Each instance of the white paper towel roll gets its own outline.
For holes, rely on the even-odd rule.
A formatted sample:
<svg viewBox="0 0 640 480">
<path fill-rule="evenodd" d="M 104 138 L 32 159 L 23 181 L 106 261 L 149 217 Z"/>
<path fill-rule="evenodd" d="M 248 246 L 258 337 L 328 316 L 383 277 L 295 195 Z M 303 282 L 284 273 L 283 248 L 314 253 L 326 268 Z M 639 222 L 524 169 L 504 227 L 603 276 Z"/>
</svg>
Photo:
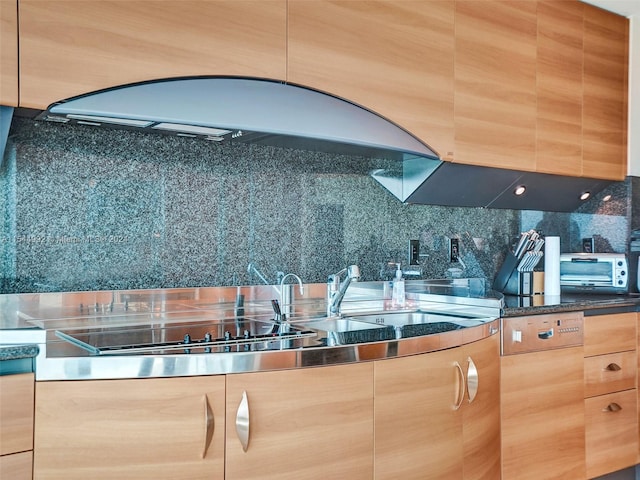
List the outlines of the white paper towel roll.
<svg viewBox="0 0 640 480">
<path fill-rule="evenodd" d="M 544 292 L 545 296 L 560 296 L 560 238 L 556 236 L 545 236 L 544 263 Z"/>
</svg>

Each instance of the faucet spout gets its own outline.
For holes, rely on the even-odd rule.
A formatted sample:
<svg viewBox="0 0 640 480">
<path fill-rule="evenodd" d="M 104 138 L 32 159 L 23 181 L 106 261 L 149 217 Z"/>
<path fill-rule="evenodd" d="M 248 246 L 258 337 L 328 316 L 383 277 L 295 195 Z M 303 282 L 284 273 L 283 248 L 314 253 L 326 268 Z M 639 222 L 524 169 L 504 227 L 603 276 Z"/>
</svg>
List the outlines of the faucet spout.
<svg viewBox="0 0 640 480">
<path fill-rule="evenodd" d="M 328 304 L 327 311 L 327 316 L 341 316 L 341 304 L 345 294 L 352 281 L 358 281 L 361 275 L 359 267 L 356 265 L 351 265 L 335 274 L 329 276 L 328 280 L 327 291 Z M 346 276 L 342 282 L 340 282 L 340 275 L 346 272 Z"/>
<path fill-rule="evenodd" d="M 300 295 L 304 295 L 304 288 L 303 283 L 301 279 L 298 275 L 291 273 L 282 276 L 280 281 L 279 288 L 280 301 L 282 305 L 283 310 L 283 316 L 286 320 L 286 316 L 290 315 L 292 308 L 292 290 L 290 289 L 291 285 L 285 285 L 285 280 L 289 277 L 293 277 L 297 282 L 299 287 L 299 291 Z"/>
</svg>

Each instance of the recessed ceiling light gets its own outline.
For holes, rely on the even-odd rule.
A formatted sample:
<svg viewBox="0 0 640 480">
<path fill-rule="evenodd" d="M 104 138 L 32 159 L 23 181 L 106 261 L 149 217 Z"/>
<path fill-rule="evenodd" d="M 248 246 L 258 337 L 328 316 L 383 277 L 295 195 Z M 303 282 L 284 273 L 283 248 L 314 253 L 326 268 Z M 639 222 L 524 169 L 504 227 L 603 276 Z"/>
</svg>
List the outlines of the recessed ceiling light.
<svg viewBox="0 0 640 480">
<path fill-rule="evenodd" d="M 589 191 L 585 191 L 587 192 L 583 192 L 580 196 L 580 200 L 584 201 L 588 199 L 590 196 L 591 195 Z"/>
<path fill-rule="evenodd" d="M 514 194 L 518 196 L 519 196 L 525 193 L 526 189 L 526 186 L 522 185 L 519 186 L 515 188 L 517 189 L 514 190 Z"/>
<path fill-rule="evenodd" d="M 613 195 L 609 194 L 604 197 L 603 198 L 602 200 L 606 202 L 610 200 L 611 200 L 612 196 Z"/>
</svg>

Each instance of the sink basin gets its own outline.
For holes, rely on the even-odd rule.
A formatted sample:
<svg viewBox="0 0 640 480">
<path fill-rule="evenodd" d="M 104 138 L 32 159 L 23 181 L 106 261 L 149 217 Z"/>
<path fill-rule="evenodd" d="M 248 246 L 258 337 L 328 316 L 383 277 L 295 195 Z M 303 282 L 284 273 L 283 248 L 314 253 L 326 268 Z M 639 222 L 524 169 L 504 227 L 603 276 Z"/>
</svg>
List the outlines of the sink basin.
<svg viewBox="0 0 640 480">
<path fill-rule="evenodd" d="M 396 328 L 392 325 L 377 324 L 374 322 L 368 322 L 350 317 L 343 318 L 331 317 L 302 323 L 304 327 L 326 333 L 326 341 L 329 346 L 392 340 L 396 338 Z"/>
<path fill-rule="evenodd" d="M 464 320 L 472 320 L 476 317 L 467 317 L 459 315 L 453 316 L 435 313 L 423 312 L 408 312 L 388 313 L 350 317 L 348 319 L 357 319 L 357 321 L 378 325 L 391 326 L 396 332 L 396 338 L 405 338 L 442 333 L 454 330 L 458 330 L 470 325 L 465 324 Z"/>
</svg>

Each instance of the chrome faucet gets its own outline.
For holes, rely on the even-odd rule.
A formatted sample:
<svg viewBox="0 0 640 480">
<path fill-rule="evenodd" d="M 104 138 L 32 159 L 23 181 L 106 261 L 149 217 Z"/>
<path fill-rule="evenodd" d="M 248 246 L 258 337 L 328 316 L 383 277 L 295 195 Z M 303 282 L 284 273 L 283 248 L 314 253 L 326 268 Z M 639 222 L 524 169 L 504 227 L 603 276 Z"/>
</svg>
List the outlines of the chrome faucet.
<svg viewBox="0 0 640 480">
<path fill-rule="evenodd" d="M 328 301 L 327 312 L 327 316 L 341 316 L 341 304 L 345 294 L 349 286 L 352 281 L 358 281 L 361 275 L 359 267 L 356 265 L 351 265 L 346 268 L 328 277 L 327 290 L 327 297 Z M 346 272 L 345 279 L 340 283 L 340 275 Z"/>
<path fill-rule="evenodd" d="M 280 281 L 279 288 L 280 302 L 284 310 L 283 315 L 285 318 L 290 314 L 291 310 L 291 290 L 288 285 L 285 285 L 285 280 L 290 276 L 294 278 L 297 282 L 299 286 L 299 291 L 300 295 L 304 295 L 304 288 L 303 283 L 300 277 L 292 273 L 287 274 L 283 275 Z"/>
</svg>

